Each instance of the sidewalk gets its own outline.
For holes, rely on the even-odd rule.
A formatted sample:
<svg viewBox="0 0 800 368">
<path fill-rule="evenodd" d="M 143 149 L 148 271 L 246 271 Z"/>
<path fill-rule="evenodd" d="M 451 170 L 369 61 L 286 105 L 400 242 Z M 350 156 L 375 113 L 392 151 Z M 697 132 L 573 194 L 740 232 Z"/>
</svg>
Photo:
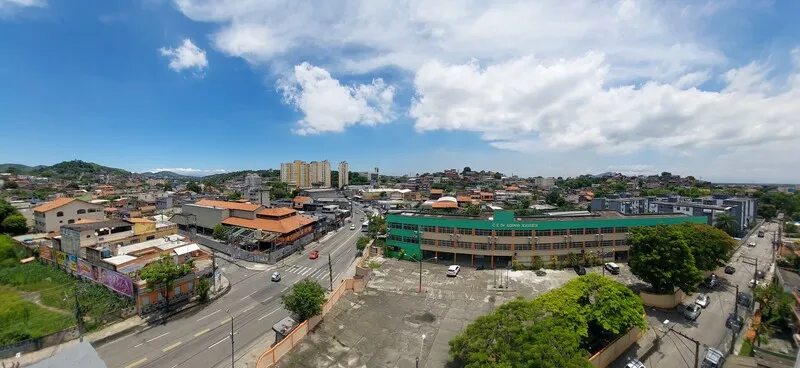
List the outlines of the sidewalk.
<svg viewBox="0 0 800 368">
<path fill-rule="evenodd" d="M 128 334 L 142 332 L 148 330 L 156 321 L 151 322 L 146 318 L 142 318 L 137 315 L 111 325 L 101 330 L 92 332 L 84 335 L 83 339 L 89 342 L 95 347 L 109 343 Z M 69 347 L 79 343 L 81 339 L 75 339 L 66 342 L 22 355 L 18 358 L 11 358 L 0 360 L 7 367 L 15 362 L 19 362 L 21 367 L 28 366 L 55 355 Z M 230 289 L 230 283 L 223 275 L 220 280 L 219 291 L 215 293 L 212 292 L 208 297 L 212 300 L 218 298 L 227 293 Z M 195 301 L 183 305 L 169 314 L 174 315 L 203 303 Z"/>
</svg>

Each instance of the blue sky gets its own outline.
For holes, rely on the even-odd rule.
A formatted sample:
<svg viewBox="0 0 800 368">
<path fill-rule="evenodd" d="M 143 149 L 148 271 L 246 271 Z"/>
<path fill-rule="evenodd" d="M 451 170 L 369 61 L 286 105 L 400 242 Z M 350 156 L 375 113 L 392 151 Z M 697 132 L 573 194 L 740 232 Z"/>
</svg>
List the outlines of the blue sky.
<svg viewBox="0 0 800 368">
<path fill-rule="evenodd" d="M 565 176 L 610 171 L 647 174 L 669 171 L 721 181 L 800 182 L 800 174 L 785 167 L 798 164 L 800 131 L 794 124 L 800 113 L 799 32 L 792 15 L 800 13 L 800 4 L 792 1 L 747 1 L 671 2 L 645 1 L 571 2 L 568 9 L 561 1 L 510 1 L 501 6 L 466 0 L 446 5 L 428 1 L 395 1 L 393 5 L 357 0 L 326 2 L 159 0 L 108 1 L 0 0 L 0 123 L 6 136 L 0 147 L 0 162 L 50 164 L 75 158 L 139 172 L 160 169 L 200 174 L 222 170 L 273 168 L 292 159 L 346 161 L 357 171 L 379 166 L 384 173 L 401 174 L 467 167 L 527 175 Z"/>
</svg>

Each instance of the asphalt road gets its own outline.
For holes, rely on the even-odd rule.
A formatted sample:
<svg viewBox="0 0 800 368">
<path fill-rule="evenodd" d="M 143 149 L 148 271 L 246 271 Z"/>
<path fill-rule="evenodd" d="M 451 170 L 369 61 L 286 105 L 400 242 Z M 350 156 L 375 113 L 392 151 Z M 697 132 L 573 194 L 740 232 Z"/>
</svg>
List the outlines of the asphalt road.
<svg viewBox="0 0 800 368">
<path fill-rule="evenodd" d="M 700 342 L 700 360 L 702 361 L 706 346 L 714 347 L 726 354 L 732 349 L 733 332 L 724 325 L 728 315 L 734 311 L 737 284 L 740 292 L 753 293 L 748 283 L 754 276 L 756 269 L 756 258 L 758 262 L 758 269 L 767 272 L 773 260 L 772 232 L 777 230 L 777 224 L 770 223 L 763 226 L 768 231 L 764 238 L 759 238 L 754 234 L 750 239 L 746 239 L 745 243 L 733 257 L 731 263 L 737 269 L 733 275 L 726 275 L 721 268 L 716 274 L 720 279 L 720 283 L 712 291 L 701 285 L 699 292 L 692 295 L 684 304 L 694 301 L 697 294 L 704 293 L 710 297 L 710 303 L 701 313 L 696 321 L 689 321 L 682 314 L 684 307 L 680 306 L 674 310 L 666 311 L 646 308 L 648 322 L 654 331 L 649 333 L 664 334 L 659 329 L 665 320 L 669 320 L 674 329 Z M 694 367 L 695 343 L 671 331 L 664 338 L 660 347 L 643 361 L 648 368 L 669 367 Z M 746 308 L 740 306 L 737 313 L 746 318 L 752 315 Z M 622 356 L 613 366 L 623 367 L 628 357 Z M 748 242 L 756 242 L 756 247 L 747 247 Z M 745 326 L 740 334 L 746 331 Z"/>
<path fill-rule="evenodd" d="M 231 348 L 230 339 L 230 318 L 233 317 L 235 356 L 237 360 L 246 354 L 252 344 L 263 338 L 265 334 L 274 334 L 271 326 L 289 314 L 281 305 L 281 296 L 288 291 L 294 283 L 307 278 L 314 279 L 327 289 L 330 285 L 330 274 L 327 259 L 330 253 L 335 285 L 341 282 L 341 275 L 355 258 L 356 250 L 355 244 L 361 232 L 359 221 L 353 221 L 357 229 L 350 231 L 348 223 L 322 244 L 314 243 L 308 245 L 300 258 L 264 271 L 251 271 L 218 258 L 218 266 L 232 285 L 231 291 L 201 308 L 194 308 L 170 318 L 166 324 L 156 326 L 139 334 L 128 335 L 100 347 L 97 351 L 108 367 L 214 367 L 229 364 Z M 281 272 L 282 278 L 281 282 L 271 282 L 270 278 L 273 271 Z M 311 260 L 307 255 L 314 250 L 319 250 L 319 259 Z M 356 208 L 356 220 L 364 215 Z"/>
</svg>

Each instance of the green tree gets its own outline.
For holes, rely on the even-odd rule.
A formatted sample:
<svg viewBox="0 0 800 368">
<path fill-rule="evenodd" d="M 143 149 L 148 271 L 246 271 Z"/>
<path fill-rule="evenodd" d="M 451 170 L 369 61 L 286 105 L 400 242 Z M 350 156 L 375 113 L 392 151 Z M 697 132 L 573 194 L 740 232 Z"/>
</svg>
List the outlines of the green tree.
<svg viewBox="0 0 800 368">
<path fill-rule="evenodd" d="M 386 192 L 380 192 L 379 197 L 382 198 L 386 198 L 387 196 Z"/>
<path fill-rule="evenodd" d="M 462 175 L 468 172 L 470 172 L 473 170 L 469 167 L 464 167 L 462 171 Z"/>
<path fill-rule="evenodd" d="M 0 224 L 7 217 L 13 214 L 18 213 L 16 208 L 13 206 L 8 202 L 2 199 L 0 199 Z"/>
<path fill-rule="evenodd" d="M 449 342 L 450 348 L 449 354 L 452 360 L 460 366 L 467 368 L 553 367 L 591 367 L 587 353 L 580 348 L 581 338 L 569 330 L 568 323 L 561 318 L 547 316 L 543 309 L 532 302 L 519 299 L 502 305 L 491 315 L 479 317 L 459 335 Z"/>
<path fill-rule="evenodd" d="M 371 237 L 375 237 L 378 235 L 386 233 L 386 223 L 385 219 L 380 216 L 376 215 L 374 216 L 370 216 L 368 231 Z"/>
<path fill-rule="evenodd" d="M 208 301 L 209 297 L 209 293 L 211 288 L 211 284 L 208 277 L 201 277 L 198 282 L 197 289 L 196 287 L 196 292 L 202 302 Z"/>
<path fill-rule="evenodd" d="M 14 181 L 10 181 L 10 180 L 4 182 L 2 188 L 5 189 L 15 189 L 19 188 L 19 184 Z"/>
<path fill-rule="evenodd" d="M 231 229 L 227 226 L 222 224 L 219 224 L 214 227 L 213 235 L 212 235 L 214 239 L 226 241 L 227 239 L 227 235 L 226 237 L 227 232 Z"/>
<path fill-rule="evenodd" d="M 190 181 L 186 186 L 186 190 L 191 191 L 196 193 L 200 193 L 203 191 L 202 190 L 200 186 L 197 182 L 193 181 Z"/>
<path fill-rule="evenodd" d="M 165 182 L 162 186 L 163 190 L 166 191 L 173 191 L 174 189 L 171 183 L 169 182 Z"/>
<path fill-rule="evenodd" d="M 281 182 L 276 182 L 271 184 L 270 191 L 270 199 L 278 199 L 289 198 L 291 192 L 290 191 L 287 183 Z"/>
<path fill-rule="evenodd" d="M 287 310 L 293 313 L 296 318 L 301 322 L 306 320 L 321 313 L 323 304 L 325 300 L 325 289 L 314 280 L 306 279 L 299 282 L 294 285 L 291 292 L 282 296 L 282 303 Z"/>
<path fill-rule="evenodd" d="M 502 179 L 503 175 L 501 173 L 497 172 L 498 173 L 494 173 L 493 178 L 497 180 L 498 180 Z"/>
<path fill-rule="evenodd" d="M 139 277 L 147 282 L 148 289 L 152 291 L 159 287 L 162 295 L 165 299 L 165 308 L 169 308 L 169 294 L 172 290 L 174 281 L 192 272 L 193 268 L 193 260 L 190 260 L 183 264 L 176 264 L 170 255 L 162 255 L 159 260 L 146 266 L 139 271 Z"/>
<path fill-rule="evenodd" d="M 0 228 L 2 232 L 11 234 L 12 235 L 20 235 L 24 234 L 28 232 L 27 222 L 25 218 L 21 213 L 15 213 L 2 220 L 0 224 Z"/>
<path fill-rule="evenodd" d="M 563 197 L 561 195 L 558 191 L 552 190 L 554 191 L 549 192 L 545 199 L 546 203 L 552 205 L 560 206 L 563 205 L 564 201 Z"/>
<path fill-rule="evenodd" d="M 715 227 L 722 230 L 731 236 L 736 236 L 739 231 L 739 226 L 735 218 L 732 214 L 727 213 L 723 213 L 718 215 L 714 224 Z"/>
<path fill-rule="evenodd" d="M 734 249 L 738 243 L 726 233 L 721 230 L 705 224 L 693 224 L 688 222 L 680 225 L 675 225 L 681 232 L 683 237 L 690 248 L 695 261 L 696 266 L 699 270 L 712 271 L 728 263 Z"/>
<path fill-rule="evenodd" d="M 754 292 L 754 298 L 761 305 L 762 318 L 767 320 L 776 319 L 786 319 L 790 318 L 792 314 L 793 296 L 785 291 L 782 286 L 776 283 L 767 283 L 769 284 L 757 286 Z"/>
<path fill-rule="evenodd" d="M 370 240 L 370 237 L 360 236 L 357 241 L 357 248 L 358 250 L 362 250 L 365 249 Z"/>
<path fill-rule="evenodd" d="M 464 211 L 465 214 L 471 216 L 476 216 L 480 215 L 481 210 L 479 205 L 477 205 L 469 204 Z"/>
<path fill-rule="evenodd" d="M 768 222 L 777 217 L 778 212 L 776 206 L 769 204 L 763 204 L 757 207 L 757 215 L 763 218 Z"/>
<path fill-rule="evenodd" d="M 681 230 L 676 227 L 668 226 L 659 226 L 655 227 L 641 227 L 631 229 L 631 242 L 629 264 L 632 273 L 651 285 L 656 292 L 663 293 L 673 293 L 676 287 L 688 293 L 696 291 L 698 285 L 702 280 L 702 275 L 698 269 L 690 248 L 683 236 Z"/>
</svg>

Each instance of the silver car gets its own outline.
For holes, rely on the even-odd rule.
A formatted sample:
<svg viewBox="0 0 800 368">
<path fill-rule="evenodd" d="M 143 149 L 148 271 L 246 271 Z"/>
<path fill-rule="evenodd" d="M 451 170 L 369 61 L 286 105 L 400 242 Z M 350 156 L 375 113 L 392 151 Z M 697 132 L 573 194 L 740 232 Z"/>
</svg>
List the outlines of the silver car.
<svg viewBox="0 0 800 368">
<path fill-rule="evenodd" d="M 695 304 L 689 304 L 684 311 L 684 315 L 688 320 L 692 320 L 693 321 L 697 319 L 701 313 L 701 308 L 699 305 Z"/>
<path fill-rule="evenodd" d="M 705 294 L 700 294 L 695 301 L 695 305 L 696 304 L 705 309 L 708 305 L 710 301 L 710 298 Z"/>
</svg>

